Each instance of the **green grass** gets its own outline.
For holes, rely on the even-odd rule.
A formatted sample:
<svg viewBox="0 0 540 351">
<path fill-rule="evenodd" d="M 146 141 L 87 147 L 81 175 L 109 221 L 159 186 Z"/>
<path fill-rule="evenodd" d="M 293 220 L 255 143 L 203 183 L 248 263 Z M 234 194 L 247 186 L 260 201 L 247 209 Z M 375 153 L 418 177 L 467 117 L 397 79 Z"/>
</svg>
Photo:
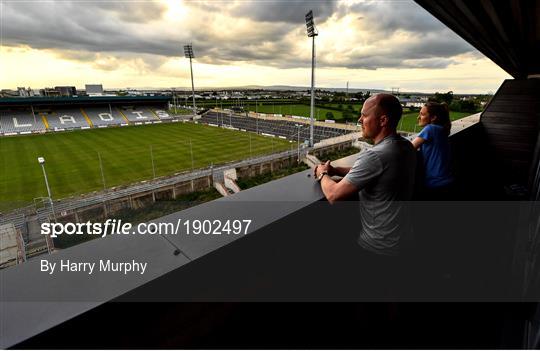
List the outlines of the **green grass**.
<svg viewBox="0 0 540 351">
<path fill-rule="evenodd" d="M 345 110 L 347 109 L 349 104 L 352 105 L 355 116 L 356 116 L 360 113 L 362 106 L 362 104 L 358 102 L 353 102 L 349 103 L 329 103 L 322 105 L 324 106 L 331 107 L 336 109 L 340 107 L 338 106 L 341 105 L 343 110 Z"/>
<path fill-rule="evenodd" d="M 324 162 L 327 160 L 336 160 L 355 154 L 360 152 L 361 151 L 357 148 L 353 147 L 349 147 L 344 149 L 335 151 L 325 152 L 317 158 L 322 162 Z"/>
<path fill-rule="evenodd" d="M 247 108 L 251 111 L 256 111 L 260 113 L 274 113 L 276 114 L 291 115 L 309 117 L 310 115 L 310 105 L 298 104 L 269 105 L 267 104 L 263 105 L 259 104 L 256 109 L 254 105 L 251 105 Z M 327 112 L 331 112 L 333 115 L 335 120 L 338 121 L 342 120 L 343 118 L 342 112 L 335 110 L 318 107 L 316 105 L 315 110 L 315 116 L 317 120 L 323 120 L 327 119 L 326 114 Z M 356 119 L 358 114 L 353 112 L 353 115 Z"/>
<path fill-rule="evenodd" d="M 279 114 L 310 117 L 310 106 L 301 104 L 296 104 L 266 105 L 259 104 L 257 107 L 257 111 L 261 113 L 274 113 Z M 403 116 L 398 129 L 402 131 L 417 132 L 420 130 L 417 124 L 417 120 L 418 112 L 408 112 L 409 110 L 405 109 Z M 341 111 L 319 107 L 315 107 L 315 115 L 318 120 L 326 120 L 326 112 L 332 112 L 336 121 L 339 122 L 343 122 L 343 115 Z M 450 116 L 451 120 L 456 120 L 470 115 L 473 113 L 467 112 L 457 112 L 451 111 Z M 358 102 L 357 104 L 352 104 L 354 109 L 352 113 L 355 121 L 358 119 L 359 112 L 363 106 Z M 338 108 L 339 103 L 330 103 L 326 105 L 332 108 Z M 251 111 L 255 111 L 255 106 L 250 104 L 249 109 Z M 342 105 L 345 111 L 348 105 L 348 104 L 344 103 Z"/>
<path fill-rule="evenodd" d="M 403 131 L 414 132 L 418 132 L 422 129 L 418 125 L 417 119 L 419 112 L 415 111 L 417 112 L 412 112 L 404 113 L 401 120 L 398 126 L 398 130 Z M 472 115 L 474 113 L 466 112 L 460 112 L 450 111 L 450 117 L 452 121 L 468 116 Z"/>
<path fill-rule="evenodd" d="M 193 110 L 186 109 L 182 108 L 178 108 L 176 109 L 171 109 L 167 111 L 170 115 L 189 115 L 193 114 Z"/>
<path fill-rule="evenodd" d="M 279 99 L 258 99 L 260 100 L 252 99 L 241 99 L 239 100 L 235 98 L 231 98 L 226 100 L 214 99 L 196 100 L 197 106 L 211 106 L 213 107 L 222 105 L 224 106 L 234 106 L 239 105 L 243 106 L 248 105 L 255 105 L 256 102 L 261 103 L 271 104 L 273 103 L 277 104 L 282 103 L 296 103 L 299 101 L 295 99 L 285 99 L 287 98 Z M 191 99 L 187 102 L 190 103 Z"/>
<path fill-rule="evenodd" d="M 281 105 L 260 105 L 257 107 L 257 111 L 261 113 L 274 113 L 288 115 L 293 114 L 291 115 L 310 117 L 310 106 L 301 104 Z M 403 115 L 398 129 L 402 131 L 416 132 L 420 130 L 417 124 L 418 111 L 408 113 L 406 108 Z M 339 122 L 343 122 L 343 116 L 342 111 L 333 110 L 320 107 L 315 107 L 315 115 L 318 120 L 326 120 L 326 112 L 332 112 L 336 121 Z M 473 113 L 467 112 L 457 112 L 451 111 L 450 116 L 451 120 L 456 120 L 470 115 Z M 360 112 L 362 105 L 358 103 L 353 105 L 354 111 L 352 112 L 355 122 L 358 118 L 359 113 Z M 329 103 L 327 107 L 337 108 L 340 103 Z M 255 106 L 250 105 L 248 110 L 255 111 Z M 345 103 L 342 105 L 345 110 L 349 104 Z"/>
<path fill-rule="evenodd" d="M 0 211 L 27 205 L 35 198 L 47 196 L 42 171 L 37 161 L 37 157 L 42 156 L 47 160 L 45 165 L 53 198 L 57 199 L 104 189 L 98 155 L 98 152 L 101 157 L 106 188 L 153 178 L 150 145 L 152 149 L 156 176 L 164 176 L 191 169 L 190 139 L 192 144 L 194 168 L 202 168 L 231 161 L 244 159 L 251 156 L 275 152 L 292 148 L 293 144 L 281 139 L 264 137 L 249 133 L 187 123 L 169 123 L 165 124 L 101 129 L 0 138 Z M 251 134 L 251 152 L 249 146 Z"/>
</svg>

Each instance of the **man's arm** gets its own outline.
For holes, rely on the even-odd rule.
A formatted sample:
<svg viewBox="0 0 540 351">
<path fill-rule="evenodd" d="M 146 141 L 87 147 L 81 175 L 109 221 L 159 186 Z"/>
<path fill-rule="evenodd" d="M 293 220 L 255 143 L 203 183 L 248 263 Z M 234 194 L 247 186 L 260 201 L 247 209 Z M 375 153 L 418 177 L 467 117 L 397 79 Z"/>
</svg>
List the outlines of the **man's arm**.
<svg viewBox="0 0 540 351">
<path fill-rule="evenodd" d="M 343 177 L 350 171 L 351 167 L 333 167 L 333 172 L 329 175 L 333 176 L 335 175 Z"/>
<path fill-rule="evenodd" d="M 367 150 L 360 154 L 358 158 L 348 172 L 341 181 L 336 182 L 329 176 L 324 175 L 325 173 L 331 175 L 330 170 L 331 170 L 330 161 L 328 161 L 324 164 L 318 165 L 315 170 L 317 179 L 320 180 L 322 190 L 325 196 L 330 203 L 348 198 L 355 193 L 371 184 L 379 178 L 384 173 L 384 168 L 381 160 L 376 153 Z"/>
<path fill-rule="evenodd" d="M 330 176 L 338 173 L 334 169 L 330 164 L 330 161 L 328 161 L 324 164 L 318 165 L 315 169 L 315 175 L 319 180 L 320 178 L 321 188 L 324 194 L 328 201 L 332 204 L 336 201 L 343 200 L 348 198 L 352 195 L 358 191 L 357 187 L 345 179 L 339 182 L 335 182 Z M 343 167 L 339 167 L 339 170 L 342 171 L 346 169 L 350 170 L 350 168 Z"/>
<path fill-rule="evenodd" d="M 358 192 L 357 187 L 351 183 L 346 179 L 336 182 L 329 176 L 323 176 L 321 180 L 321 188 L 326 198 L 331 205 L 336 201 L 344 200 L 351 197 L 354 194 Z"/>
<path fill-rule="evenodd" d="M 350 171 L 351 167 L 334 167 L 329 164 L 327 160 L 327 166 L 326 170 L 327 170 L 329 176 L 338 176 L 343 177 Z M 326 165 L 326 163 L 322 163 L 322 164 L 316 166 L 314 170 L 314 175 L 317 176 L 317 168 L 321 166 Z"/>
</svg>

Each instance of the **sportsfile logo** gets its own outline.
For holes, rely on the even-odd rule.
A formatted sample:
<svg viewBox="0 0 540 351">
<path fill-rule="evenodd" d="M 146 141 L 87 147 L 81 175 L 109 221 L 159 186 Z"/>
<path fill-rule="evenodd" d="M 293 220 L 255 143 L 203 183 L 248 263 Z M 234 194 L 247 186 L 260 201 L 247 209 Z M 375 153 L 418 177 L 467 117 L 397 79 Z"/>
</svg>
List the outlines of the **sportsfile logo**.
<svg viewBox="0 0 540 351">
<path fill-rule="evenodd" d="M 64 234 L 71 235 L 75 234 L 80 235 L 86 234 L 93 235 L 98 235 L 102 237 L 111 234 L 132 234 L 132 223 L 123 223 L 122 220 L 108 219 L 104 222 L 95 222 L 93 223 L 89 221 L 85 223 L 41 223 L 41 235 L 48 235 L 52 238 L 56 238 L 60 235 Z"/>
<path fill-rule="evenodd" d="M 166 222 L 160 223 L 156 222 L 140 223 L 134 227 L 131 223 L 126 223 L 121 220 L 113 219 L 108 219 L 104 222 L 66 223 L 41 223 L 41 234 L 56 238 L 60 235 L 82 235 L 86 234 L 91 235 L 98 235 L 102 237 L 114 234 L 148 234 L 153 235 L 157 234 L 162 235 L 172 234 L 197 235 L 244 235 L 248 233 L 252 220 L 250 219 L 229 219 L 225 220 L 213 219 L 196 219 L 192 220 L 188 219 L 179 219 L 175 222 Z"/>
</svg>

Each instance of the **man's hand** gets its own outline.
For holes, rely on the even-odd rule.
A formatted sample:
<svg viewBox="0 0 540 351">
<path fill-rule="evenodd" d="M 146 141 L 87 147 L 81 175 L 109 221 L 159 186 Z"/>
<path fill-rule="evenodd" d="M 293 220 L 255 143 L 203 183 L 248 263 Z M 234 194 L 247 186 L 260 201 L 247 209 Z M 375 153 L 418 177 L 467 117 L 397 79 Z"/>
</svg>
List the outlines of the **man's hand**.
<svg viewBox="0 0 540 351">
<path fill-rule="evenodd" d="M 317 180 L 321 173 L 326 172 L 327 172 L 329 176 L 332 176 L 333 174 L 334 169 L 330 164 L 330 160 L 329 160 L 322 164 L 316 166 L 314 170 L 314 175 Z"/>
<path fill-rule="evenodd" d="M 339 174 L 339 172 L 344 172 L 350 170 L 349 168 L 346 169 L 341 167 L 335 168 L 330 165 L 330 160 L 325 163 L 318 165 L 314 170 L 315 176 L 318 181 L 320 181 L 322 191 L 328 201 L 332 204 L 337 201 L 347 199 L 353 194 L 358 191 L 357 187 L 351 183 L 346 179 L 337 182 L 330 177 L 333 175 Z M 323 172 L 327 172 L 329 176 L 318 179 Z"/>
</svg>

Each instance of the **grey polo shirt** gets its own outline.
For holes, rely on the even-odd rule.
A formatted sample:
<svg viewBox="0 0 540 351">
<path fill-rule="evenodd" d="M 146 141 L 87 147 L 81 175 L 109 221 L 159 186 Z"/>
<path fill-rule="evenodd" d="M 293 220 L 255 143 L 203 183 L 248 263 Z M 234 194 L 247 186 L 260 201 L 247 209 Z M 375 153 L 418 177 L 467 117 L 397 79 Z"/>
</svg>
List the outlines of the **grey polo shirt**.
<svg viewBox="0 0 540 351">
<path fill-rule="evenodd" d="M 359 189 L 361 230 L 358 243 L 365 249 L 378 254 L 393 255 L 398 255 L 400 238 L 407 234 L 410 230 L 410 209 L 406 201 L 412 200 L 416 163 L 416 153 L 410 141 L 398 135 L 389 135 L 370 149 L 366 149 L 362 152 L 345 178 Z"/>
</svg>

